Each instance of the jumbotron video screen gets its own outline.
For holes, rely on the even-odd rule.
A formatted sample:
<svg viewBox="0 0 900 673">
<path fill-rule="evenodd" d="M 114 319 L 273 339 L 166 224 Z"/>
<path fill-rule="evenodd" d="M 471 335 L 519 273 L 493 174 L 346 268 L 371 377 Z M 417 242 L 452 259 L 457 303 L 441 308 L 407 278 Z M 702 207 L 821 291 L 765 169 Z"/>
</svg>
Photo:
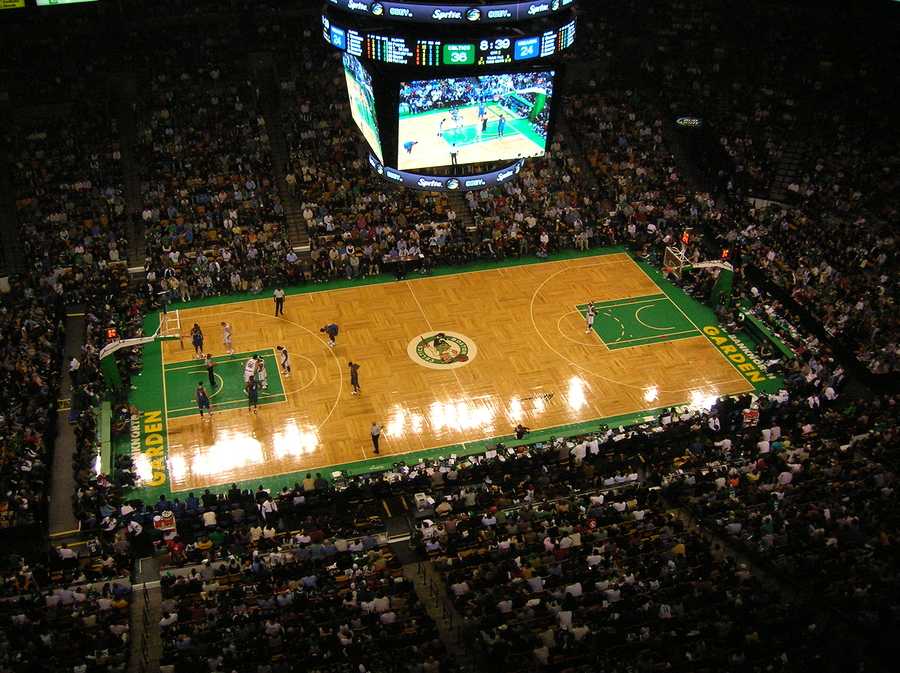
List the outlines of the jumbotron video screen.
<svg viewBox="0 0 900 673">
<path fill-rule="evenodd" d="M 370 74 L 360 60 L 351 54 L 346 53 L 342 56 L 348 92 L 351 114 L 353 119 L 365 138 L 371 149 L 380 161 L 384 162 L 376 111 L 375 97 L 372 78 Z"/>
<path fill-rule="evenodd" d="M 401 82 L 399 94 L 398 150 L 398 169 L 405 170 L 537 157 L 545 155 L 556 71 L 552 70 L 533 71 Z"/>
</svg>

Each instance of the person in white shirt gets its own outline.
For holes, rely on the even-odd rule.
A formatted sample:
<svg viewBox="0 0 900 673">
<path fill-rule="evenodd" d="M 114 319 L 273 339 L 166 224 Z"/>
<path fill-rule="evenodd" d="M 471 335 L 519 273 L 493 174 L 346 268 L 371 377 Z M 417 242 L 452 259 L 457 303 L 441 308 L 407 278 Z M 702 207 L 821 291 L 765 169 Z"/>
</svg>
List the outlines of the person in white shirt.
<svg viewBox="0 0 900 673">
<path fill-rule="evenodd" d="M 283 316 L 284 312 L 285 292 L 280 288 L 276 288 L 273 293 L 273 297 L 275 306 L 275 317 Z"/>
<path fill-rule="evenodd" d="M 228 323 L 222 320 L 221 325 L 223 333 L 223 341 L 225 348 L 226 352 L 230 355 L 234 353 L 232 341 L 233 339 L 233 335 L 232 326 Z"/>
<path fill-rule="evenodd" d="M 278 511 L 278 509 L 276 501 L 270 498 L 259 505 L 259 509 L 264 521 L 269 522 Z"/>
<path fill-rule="evenodd" d="M 256 367 L 255 371 L 258 383 L 263 390 L 268 390 L 268 382 L 267 371 L 264 359 L 259 355 L 255 355 Z"/>
<path fill-rule="evenodd" d="M 256 370 L 257 364 L 255 357 L 252 357 L 245 363 L 243 375 L 245 386 L 254 378 Z"/>
<path fill-rule="evenodd" d="M 566 586 L 565 593 L 570 595 L 575 598 L 577 598 L 581 596 L 583 592 L 581 583 L 579 582 L 574 583 L 574 584 Z"/>
<path fill-rule="evenodd" d="M 66 545 L 62 545 L 57 551 L 59 558 L 64 560 L 77 558 L 75 552 Z"/>
<path fill-rule="evenodd" d="M 542 591 L 544 587 L 544 579 L 539 576 L 534 576 L 526 580 L 526 582 L 529 586 L 529 590 L 533 593 L 538 593 Z"/>
<path fill-rule="evenodd" d="M 275 348 L 279 355 L 282 374 L 286 377 L 290 376 L 291 372 L 291 368 L 290 359 L 288 351 L 284 346 L 279 345 Z"/>
<path fill-rule="evenodd" d="M 587 451 L 587 447 L 586 443 L 582 441 L 575 445 L 575 446 L 570 452 L 576 463 L 576 464 L 580 464 L 586 456 Z"/>
<path fill-rule="evenodd" d="M 464 581 L 451 585 L 451 590 L 456 597 L 462 596 L 469 592 L 469 585 Z"/>
</svg>

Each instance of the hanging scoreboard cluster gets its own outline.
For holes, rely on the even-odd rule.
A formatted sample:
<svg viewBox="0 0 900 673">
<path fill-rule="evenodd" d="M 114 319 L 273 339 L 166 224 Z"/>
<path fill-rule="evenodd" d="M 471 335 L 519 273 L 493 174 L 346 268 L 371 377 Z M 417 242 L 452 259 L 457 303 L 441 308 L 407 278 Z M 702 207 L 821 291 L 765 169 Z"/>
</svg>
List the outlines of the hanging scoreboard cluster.
<svg viewBox="0 0 900 673">
<path fill-rule="evenodd" d="M 561 56 L 574 45 L 576 31 L 575 0 L 474 0 L 434 2 L 411 0 L 326 0 L 322 18 L 323 39 L 342 54 L 351 113 L 370 150 L 369 161 L 373 169 L 387 180 L 418 189 L 479 189 L 504 182 L 517 175 L 526 159 L 543 156 L 551 139 L 562 69 Z M 458 167 L 477 163 L 482 170 L 476 173 Z"/>
</svg>

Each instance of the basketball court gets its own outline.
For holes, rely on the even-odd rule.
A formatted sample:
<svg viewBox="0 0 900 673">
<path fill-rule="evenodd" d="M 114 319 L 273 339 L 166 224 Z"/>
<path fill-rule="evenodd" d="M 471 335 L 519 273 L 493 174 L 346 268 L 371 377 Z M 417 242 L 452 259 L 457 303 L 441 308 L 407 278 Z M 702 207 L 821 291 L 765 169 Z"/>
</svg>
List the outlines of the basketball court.
<svg viewBox="0 0 900 673">
<path fill-rule="evenodd" d="M 380 468 L 399 460 L 417 460 L 417 453 L 438 448 L 446 454 L 472 452 L 491 438 L 508 437 L 519 422 L 535 431 L 552 428 L 559 432 L 596 428 L 600 419 L 644 414 L 673 405 L 702 404 L 721 395 L 748 392 L 763 385 L 777 385 L 770 376 L 750 371 L 736 339 L 717 326 L 712 311 L 691 300 L 652 269 L 619 251 L 585 257 L 335 288 L 317 286 L 288 295 L 284 316 L 275 318 L 271 296 L 178 309 L 177 319 L 183 334 L 196 322 L 205 334 L 204 350 L 217 357 L 212 419 L 200 419 L 192 394 L 200 380 L 210 389 L 205 366 L 194 357 L 189 338 L 152 343 L 144 351 L 144 372 L 134 381 L 132 429 L 128 450 L 135 456 L 148 492 L 180 492 L 243 482 L 249 486 L 292 483 L 310 470 L 329 474 L 332 469 L 374 460 L 369 431 L 373 420 L 383 425 Z M 258 412 L 250 413 L 243 389 L 242 362 L 257 354 L 266 362 L 269 388 L 261 393 Z M 286 346 L 292 362 L 292 375 L 282 377 L 273 348 Z M 220 321 L 233 325 L 235 355 L 224 355 Z M 348 361 L 360 363 L 361 396 L 351 396 Z M 336 347 L 330 348 L 319 328 L 332 321 L 340 326 Z M 595 302 L 597 317 L 590 332 L 582 315 L 589 300 Z"/>
</svg>

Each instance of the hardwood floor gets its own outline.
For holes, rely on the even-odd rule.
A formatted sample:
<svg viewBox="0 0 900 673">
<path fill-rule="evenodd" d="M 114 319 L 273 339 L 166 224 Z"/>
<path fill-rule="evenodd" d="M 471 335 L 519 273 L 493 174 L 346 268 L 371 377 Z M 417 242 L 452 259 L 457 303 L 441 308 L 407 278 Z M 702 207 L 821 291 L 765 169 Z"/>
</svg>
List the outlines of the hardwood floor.
<svg viewBox="0 0 900 673">
<path fill-rule="evenodd" d="M 255 415 L 244 408 L 218 411 L 209 422 L 193 416 L 168 419 L 168 464 L 173 491 L 308 470 L 372 457 L 370 427 L 374 420 L 385 426 L 380 442 L 382 454 L 400 454 L 507 434 L 519 421 L 536 430 L 751 390 L 750 386 L 703 335 L 630 348 L 608 349 L 595 332 L 587 333 L 576 306 L 590 300 L 605 301 L 658 294 L 660 288 L 625 254 L 612 255 L 288 296 L 284 317 L 275 318 L 271 298 L 180 311 L 183 332 L 197 321 L 206 336 L 206 350 L 223 355 L 220 321 L 227 320 L 233 327 L 236 353 L 285 345 L 291 354 L 293 373 L 282 380 L 287 402 L 262 405 Z M 192 359 L 189 340 L 164 342 L 164 361 L 168 364 Z M 361 396 L 352 396 L 347 365 L 350 360 L 360 364 Z M 332 321 L 341 328 L 333 349 L 319 328 Z M 446 333 L 444 340 L 432 340 L 437 331 Z"/>
</svg>

